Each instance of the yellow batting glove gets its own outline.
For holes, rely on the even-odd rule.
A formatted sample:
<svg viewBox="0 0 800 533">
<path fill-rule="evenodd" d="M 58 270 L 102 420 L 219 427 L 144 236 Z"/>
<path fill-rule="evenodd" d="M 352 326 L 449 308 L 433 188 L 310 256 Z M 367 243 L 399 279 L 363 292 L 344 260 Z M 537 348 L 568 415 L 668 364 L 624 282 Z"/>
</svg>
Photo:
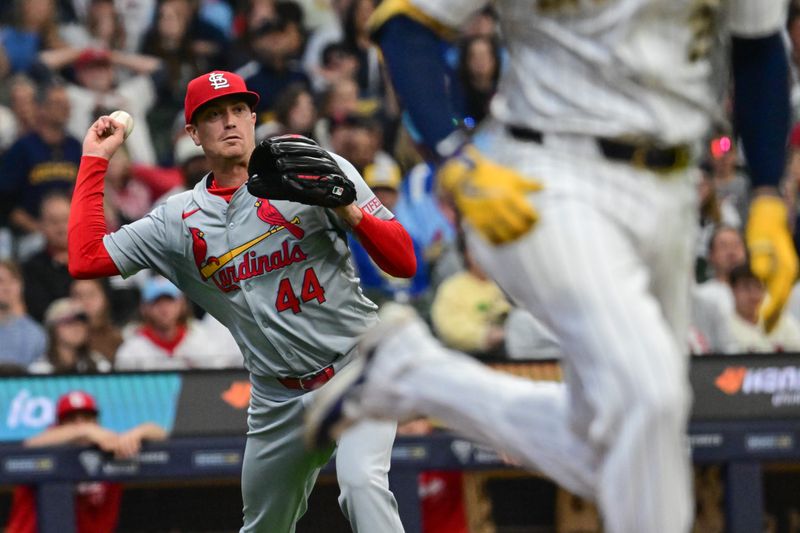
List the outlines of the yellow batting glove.
<svg viewBox="0 0 800 533">
<path fill-rule="evenodd" d="M 761 315 L 766 331 L 770 332 L 777 324 L 795 282 L 798 270 L 798 257 L 788 227 L 787 209 L 782 197 L 762 195 L 752 199 L 746 231 L 746 239 L 753 273 L 765 283 L 768 295 L 761 309 Z"/>
<path fill-rule="evenodd" d="M 495 163 L 482 156 L 474 146 L 467 145 L 442 165 L 438 172 L 437 177 L 440 187 L 452 196 L 461 215 L 492 244 L 500 244 L 512 241 L 527 233 L 537 221 L 538 217 L 526 196 L 542 188 L 540 183 L 524 177 L 510 168 Z"/>
</svg>

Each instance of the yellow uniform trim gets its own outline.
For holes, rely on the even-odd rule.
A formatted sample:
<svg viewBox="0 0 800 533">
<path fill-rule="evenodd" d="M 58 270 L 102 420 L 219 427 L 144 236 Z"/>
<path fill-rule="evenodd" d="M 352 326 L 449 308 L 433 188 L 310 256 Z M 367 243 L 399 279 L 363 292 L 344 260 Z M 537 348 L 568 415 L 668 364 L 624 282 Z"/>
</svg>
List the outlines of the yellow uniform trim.
<svg viewBox="0 0 800 533">
<path fill-rule="evenodd" d="M 440 37 L 446 40 L 453 40 L 457 35 L 457 31 L 449 27 L 428 15 L 412 4 L 410 0 L 383 0 L 371 16 L 367 23 L 370 35 L 374 38 L 386 22 L 395 16 L 404 15 L 421 24 L 430 29 Z"/>
<path fill-rule="evenodd" d="M 285 225 L 280 225 L 272 228 L 266 232 L 259 236 L 227 252 L 218 258 L 216 262 L 204 265 L 199 271 L 204 279 L 208 279 L 212 276 L 219 270 L 236 257 L 255 245 L 274 234 L 286 228 Z M 295 216 L 291 223 L 296 224 L 299 222 L 299 218 Z"/>
</svg>

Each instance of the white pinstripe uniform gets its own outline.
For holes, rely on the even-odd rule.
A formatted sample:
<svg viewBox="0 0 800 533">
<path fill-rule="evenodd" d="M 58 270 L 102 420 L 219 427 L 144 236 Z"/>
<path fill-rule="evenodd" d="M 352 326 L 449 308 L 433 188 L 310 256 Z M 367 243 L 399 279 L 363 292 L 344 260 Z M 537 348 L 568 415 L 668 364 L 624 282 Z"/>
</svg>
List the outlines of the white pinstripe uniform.
<svg viewBox="0 0 800 533">
<path fill-rule="evenodd" d="M 713 27 L 745 36 L 767 36 L 784 23 L 784 1 L 720 0 L 499 0 L 494 2 L 511 59 L 492 105 L 492 121 L 476 136 L 475 145 L 491 159 L 541 181 L 545 189 L 530 197 L 541 218 L 532 232 L 515 242 L 495 247 L 471 233 L 469 244 L 479 262 L 504 289 L 555 331 L 564 352 L 565 384 L 541 384 L 497 374 L 410 331 L 384 341 L 372 363 L 363 399 L 371 415 L 400 417 L 421 412 L 446 422 L 467 436 L 489 444 L 520 459 L 525 465 L 541 470 L 572 491 L 597 499 L 610 533 L 688 532 L 692 518 L 690 463 L 683 439 L 690 403 L 686 353 L 688 297 L 697 206 L 691 173 L 684 168 L 660 173 L 604 157 L 595 138 L 642 138 L 666 145 L 698 143 L 718 109 L 708 51 L 717 40 Z M 418 9 L 449 27 L 457 27 L 474 11 L 488 2 L 477 0 L 411 0 Z M 520 140 L 507 133 L 507 124 L 544 132 L 542 143 Z M 412 350 L 427 357 L 399 354 Z"/>
</svg>

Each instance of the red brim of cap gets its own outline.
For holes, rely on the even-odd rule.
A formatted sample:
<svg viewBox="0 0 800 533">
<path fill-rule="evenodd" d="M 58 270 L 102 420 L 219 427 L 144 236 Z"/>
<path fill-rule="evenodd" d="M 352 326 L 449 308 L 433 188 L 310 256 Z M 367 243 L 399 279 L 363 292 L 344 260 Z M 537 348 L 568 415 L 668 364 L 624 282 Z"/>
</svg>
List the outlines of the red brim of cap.
<svg viewBox="0 0 800 533">
<path fill-rule="evenodd" d="M 79 70 L 91 67 L 101 66 L 104 67 L 108 67 L 112 64 L 110 60 L 100 59 L 90 59 L 92 60 L 79 61 L 75 63 L 75 69 Z"/>
<path fill-rule="evenodd" d="M 59 423 L 61 423 L 65 417 L 75 413 L 90 413 L 95 415 L 99 415 L 99 410 L 92 408 L 76 408 L 74 409 L 70 409 L 58 414 L 57 418 Z"/>
<path fill-rule="evenodd" d="M 187 125 L 191 122 L 198 110 L 203 106 L 214 100 L 225 97 L 232 96 L 243 96 L 253 110 L 261 99 L 257 93 L 250 91 L 241 91 L 239 92 L 233 92 L 217 95 L 212 94 L 207 98 L 198 102 L 191 114 L 186 121 Z"/>
</svg>

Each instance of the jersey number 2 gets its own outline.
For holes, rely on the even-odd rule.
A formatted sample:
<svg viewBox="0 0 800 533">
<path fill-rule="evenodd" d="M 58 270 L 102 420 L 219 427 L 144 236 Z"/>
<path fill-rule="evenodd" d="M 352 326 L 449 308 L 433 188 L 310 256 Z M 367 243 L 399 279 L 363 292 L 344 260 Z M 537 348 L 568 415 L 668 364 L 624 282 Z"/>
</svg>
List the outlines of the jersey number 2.
<svg viewBox="0 0 800 533">
<path fill-rule="evenodd" d="M 305 303 L 315 299 L 321 304 L 326 301 L 324 293 L 324 289 L 321 285 L 313 268 L 307 268 L 304 274 L 299 299 L 295 293 L 290 281 L 288 278 L 284 278 L 280 281 L 276 300 L 276 311 L 281 312 L 291 309 L 294 314 L 300 313 L 300 299 Z"/>
</svg>

